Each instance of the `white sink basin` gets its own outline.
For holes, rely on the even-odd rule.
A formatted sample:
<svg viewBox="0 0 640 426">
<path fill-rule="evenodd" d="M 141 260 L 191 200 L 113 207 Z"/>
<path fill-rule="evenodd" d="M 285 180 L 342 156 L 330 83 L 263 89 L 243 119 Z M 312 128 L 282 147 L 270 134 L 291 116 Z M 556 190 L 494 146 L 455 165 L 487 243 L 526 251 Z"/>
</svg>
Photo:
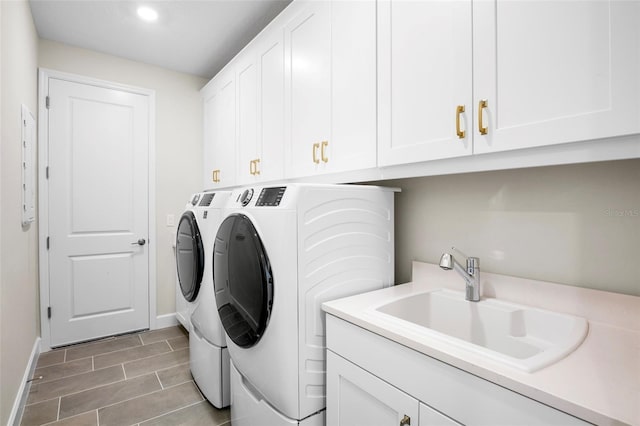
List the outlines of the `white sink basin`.
<svg viewBox="0 0 640 426">
<path fill-rule="evenodd" d="M 588 322 L 582 318 L 491 299 L 484 299 L 478 302 L 469 302 L 464 299 L 464 293 L 445 289 L 439 289 L 410 295 L 377 307 L 371 313 L 412 329 L 414 333 L 424 334 L 456 347 L 477 353 L 528 372 L 532 372 L 558 361 L 576 349 L 583 342 L 588 330 Z"/>
</svg>

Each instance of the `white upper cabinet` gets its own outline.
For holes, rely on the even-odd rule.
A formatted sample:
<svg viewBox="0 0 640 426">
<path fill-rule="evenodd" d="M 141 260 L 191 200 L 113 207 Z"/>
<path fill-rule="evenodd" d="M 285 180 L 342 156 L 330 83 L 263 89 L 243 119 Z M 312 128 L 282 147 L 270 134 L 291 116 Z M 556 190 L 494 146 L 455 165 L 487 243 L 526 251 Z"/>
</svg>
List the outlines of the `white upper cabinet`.
<svg viewBox="0 0 640 426">
<path fill-rule="evenodd" d="M 236 106 L 235 81 L 234 74 L 225 70 L 216 76 L 203 91 L 204 103 L 204 188 L 227 187 L 235 184 L 236 142 Z"/>
<path fill-rule="evenodd" d="M 429 168 L 387 168 L 384 173 L 416 176 L 450 170 L 555 164 L 561 150 L 560 163 L 638 157 L 632 138 L 608 139 L 640 133 L 640 0 L 574 0 L 570 1 L 506 0 L 295 0 L 203 89 L 205 116 L 205 188 L 335 174 L 328 179 L 338 182 L 349 180 L 347 172 L 360 171 L 360 178 L 380 179 L 382 173 L 374 168 L 456 158 L 460 161 L 431 162 Z M 462 156 L 557 145 L 537 152 L 538 157 L 527 151 L 466 159 Z M 570 143 L 591 140 L 598 142 L 580 145 Z"/>
<path fill-rule="evenodd" d="M 492 0 L 412 1 L 378 0 L 379 142 L 379 165 L 402 164 L 464 155 L 581 141 L 640 133 L 640 2 L 615 0 L 537 1 Z"/>
<path fill-rule="evenodd" d="M 378 0 L 378 73 L 379 141 L 378 146 L 379 166 L 416 162 L 472 154 L 472 48 L 471 1 L 412 1 Z"/>
<path fill-rule="evenodd" d="M 523 1 L 499 0 L 495 1 L 475 1 L 473 5 L 474 75 L 474 114 L 487 130 L 486 136 L 476 132 L 474 136 L 474 152 L 480 153 L 604 138 L 640 132 L 640 2 L 620 0 L 576 1 Z M 487 105 L 482 112 L 477 109 L 480 100 L 487 100 Z"/>
<path fill-rule="evenodd" d="M 277 28 L 257 42 L 258 74 L 259 79 L 258 86 L 258 151 L 256 169 L 256 175 L 264 181 L 282 179 L 284 175 L 284 86 L 284 40 L 282 28 Z"/>
<path fill-rule="evenodd" d="M 280 180 L 283 176 L 284 148 L 284 59 L 283 32 L 281 28 L 272 28 L 263 33 L 234 60 L 237 84 L 237 123 L 238 147 L 237 184 L 245 184 L 260 181 Z"/>
<path fill-rule="evenodd" d="M 297 177 L 315 174 L 359 169 L 376 166 L 376 77 L 375 48 L 376 38 L 375 1 L 296 1 L 290 6 L 292 17 L 285 26 L 285 139 L 287 143 L 286 177 Z"/>
<path fill-rule="evenodd" d="M 237 184 L 245 184 L 251 182 L 255 177 L 256 160 L 258 160 L 258 108 L 257 101 L 258 93 L 257 62 L 253 50 L 247 47 L 235 60 L 236 79 L 237 123 Z"/>
</svg>

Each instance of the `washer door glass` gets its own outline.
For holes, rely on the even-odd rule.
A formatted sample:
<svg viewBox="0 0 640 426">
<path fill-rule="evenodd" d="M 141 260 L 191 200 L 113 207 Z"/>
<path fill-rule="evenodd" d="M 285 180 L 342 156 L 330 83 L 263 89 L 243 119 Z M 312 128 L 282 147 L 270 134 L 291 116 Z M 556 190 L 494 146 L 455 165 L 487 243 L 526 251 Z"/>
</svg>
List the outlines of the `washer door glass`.
<svg viewBox="0 0 640 426">
<path fill-rule="evenodd" d="M 213 259 L 214 283 L 216 302 L 222 324 L 229 338 L 240 347 L 251 347 L 260 340 L 267 326 L 273 303 L 273 282 L 272 273 L 268 257 L 257 231 L 249 218 L 241 214 L 234 214 L 226 218 L 221 224 L 216 237 Z"/>
<path fill-rule="evenodd" d="M 176 239 L 176 260 L 178 280 L 183 295 L 188 302 L 193 302 L 197 297 L 200 287 L 204 269 L 204 250 L 201 237 L 195 216 L 191 210 L 183 214 L 179 222 Z"/>
</svg>

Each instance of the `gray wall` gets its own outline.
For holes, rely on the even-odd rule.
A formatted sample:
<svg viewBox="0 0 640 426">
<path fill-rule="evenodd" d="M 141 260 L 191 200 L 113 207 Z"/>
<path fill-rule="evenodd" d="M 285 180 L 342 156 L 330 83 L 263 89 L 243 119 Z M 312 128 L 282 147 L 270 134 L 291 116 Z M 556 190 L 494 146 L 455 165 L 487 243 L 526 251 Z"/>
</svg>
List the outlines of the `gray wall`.
<svg viewBox="0 0 640 426">
<path fill-rule="evenodd" d="M 0 32 L 1 52 L 0 67 L 1 91 L 0 202 L 0 416 L 0 424 L 5 425 L 8 420 L 39 331 L 38 321 L 37 234 L 37 222 L 28 227 L 21 227 L 22 196 L 21 191 L 22 156 L 21 145 L 21 104 L 25 105 L 37 116 L 37 60 L 38 38 L 31 16 L 30 7 L 26 0 L 0 2 Z"/>
<path fill-rule="evenodd" d="M 383 185 L 401 187 L 403 192 L 396 195 L 396 283 L 410 281 L 412 259 L 437 264 L 441 254 L 454 245 L 470 256 L 480 257 L 482 269 L 490 272 L 640 296 L 640 275 L 637 270 L 640 253 L 640 159 L 630 160 L 429 177 L 378 182 Z"/>
</svg>

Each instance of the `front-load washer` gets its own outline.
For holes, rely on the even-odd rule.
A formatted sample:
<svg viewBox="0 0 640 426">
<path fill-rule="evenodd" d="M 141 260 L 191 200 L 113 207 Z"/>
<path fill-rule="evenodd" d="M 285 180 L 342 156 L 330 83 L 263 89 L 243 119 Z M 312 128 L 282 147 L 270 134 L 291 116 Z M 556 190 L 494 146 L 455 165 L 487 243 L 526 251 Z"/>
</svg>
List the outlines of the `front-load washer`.
<svg viewBox="0 0 640 426">
<path fill-rule="evenodd" d="M 199 225 L 203 245 L 205 249 L 205 266 L 199 294 L 193 306 L 191 317 L 191 332 L 189 336 L 190 358 L 190 369 L 195 382 L 206 399 L 217 408 L 222 408 L 229 405 L 230 395 L 229 372 L 229 357 L 224 330 L 221 324 L 216 305 L 213 287 L 213 250 L 215 238 L 222 218 L 222 209 L 225 205 L 230 195 L 230 191 L 218 191 L 214 193 L 206 193 L 203 197 L 204 202 L 199 203 L 194 212 Z"/>
<path fill-rule="evenodd" d="M 178 223 L 176 234 L 175 250 L 177 278 L 176 293 L 176 318 L 189 333 L 191 329 L 190 319 L 193 305 L 198 295 L 204 271 L 206 257 L 199 227 L 196 219 L 195 210 L 203 195 L 202 193 L 196 193 L 191 196 Z"/>
<path fill-rule="evenodd" d="M 189 330 L 190 366 L 194 380 L 203 394 L 214 406 L 221 408 L 229 405 L 229 358 L 224 334 L 217 311 L 213 294 L 212 269 L 212 253 L 215 236 L 221 220 L 221 209 L 227 202 L 230 191 L 219 191 L 198 193 L 193 195 L 178 224 L 176 242 L 176 258 L 179 292 L 176 299 L 176 317 Z"/>
<path fill-rule="evenodd" d="M 214 249 L 214 287 L 217 307 L 225 331 L 231 360 L 231 418 L 234 426 L 251 425 L 323 425 L 325 405 L 325 317 L 320 305 L 325 301 L 386 287 L 393 283 L 394 259 L 394 230 L 393 190 L 379 187 L 346 185 L 283 184 L 278 186 L 243 188 L 233 191 L 223 220 L 217 234 Z"/>
</svg>

